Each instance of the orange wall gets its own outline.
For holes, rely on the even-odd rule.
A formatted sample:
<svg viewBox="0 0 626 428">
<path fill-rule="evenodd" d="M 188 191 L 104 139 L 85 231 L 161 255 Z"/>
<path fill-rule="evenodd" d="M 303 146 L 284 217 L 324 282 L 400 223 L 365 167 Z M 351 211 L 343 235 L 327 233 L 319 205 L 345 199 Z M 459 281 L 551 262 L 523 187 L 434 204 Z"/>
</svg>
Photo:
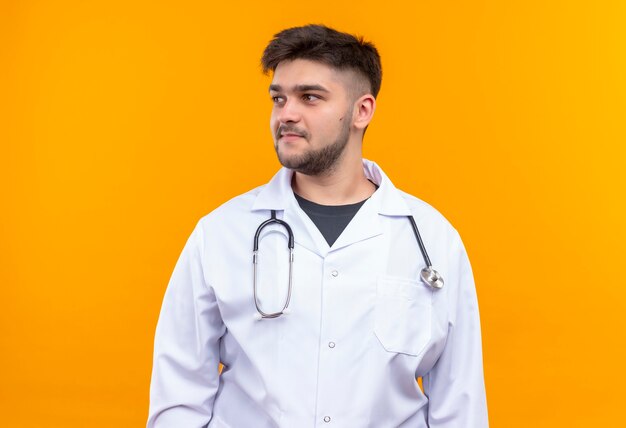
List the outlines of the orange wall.
<svg viewBox="0 0 626 428">
<path fill-rule="evenodd" d="M 230 1 L 217 8 L 204 1 L 3 1 L 0 5 L 0 399 L 2 427 L 138 427 L 146 420 L 153 334 L 163 293 L 179 252 L 197 220 L 225 200 L 267 181 L 278 168 L 269 131 L 268 77 L 261 75 L 258 63 L 264 44 L 283 27 L 314 22 L 365 35 L 377 43 L 383 59 L 384 77 L 376 116 L 366 135 L 365 156 L 380 163 L 397 186 L 431 203 L 449 218 L 462 234 L 474 267 L 482 314 L 486 379 L 492 427 L 569 427 L 614 426 L 623 418 L 626 311 L 625 251 L 626 81 L 626 4 L 621 1 L 488 1 L 350 2 L 328 1 L 279 3 Z"/>
</svg>

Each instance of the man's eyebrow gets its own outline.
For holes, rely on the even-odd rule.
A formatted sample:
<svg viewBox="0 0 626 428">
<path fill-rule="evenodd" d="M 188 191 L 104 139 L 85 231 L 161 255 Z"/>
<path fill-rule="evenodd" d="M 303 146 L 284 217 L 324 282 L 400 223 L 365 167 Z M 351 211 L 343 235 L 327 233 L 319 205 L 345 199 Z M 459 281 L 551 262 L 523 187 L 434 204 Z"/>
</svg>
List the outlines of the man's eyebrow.
<svg viewBox="0 0 626 428">
<path fill-rule="evenodd" d="M 293 92 L 299 92 L 316 91 L 329 93 L 330 91 L 324 87 L 318 84 L 301 84 L 293 86 Z M 282 92 L 283 90 L 282 86 L 275 84 L 271 84 L 269 87 L 269 91 Z"/>
</svg>

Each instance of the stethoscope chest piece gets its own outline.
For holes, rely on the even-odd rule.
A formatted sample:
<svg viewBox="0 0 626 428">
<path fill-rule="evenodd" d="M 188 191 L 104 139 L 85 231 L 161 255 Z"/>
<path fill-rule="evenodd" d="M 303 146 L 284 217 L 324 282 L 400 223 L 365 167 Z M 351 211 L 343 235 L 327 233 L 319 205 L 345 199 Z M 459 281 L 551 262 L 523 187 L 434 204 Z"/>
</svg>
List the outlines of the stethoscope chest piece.
<svg viewBox="0 0 626 428">
<path fill-rule="evenodd" d="M 421 270 L 420 276 L 423 282 L 429 286 L 436 289 L 440 289 L 443 287 L 444 283 L 442 276 L 435 270 L 431 266 L 427 266 Z"/>
</svg>

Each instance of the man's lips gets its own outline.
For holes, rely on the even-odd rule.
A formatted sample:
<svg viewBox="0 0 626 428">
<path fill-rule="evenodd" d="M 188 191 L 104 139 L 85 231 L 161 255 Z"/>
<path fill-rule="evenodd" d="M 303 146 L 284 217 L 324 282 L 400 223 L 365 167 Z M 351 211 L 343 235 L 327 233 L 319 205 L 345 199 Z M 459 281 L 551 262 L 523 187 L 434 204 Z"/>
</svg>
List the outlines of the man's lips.
<svg viewBox="0 0 626 428">
<path fill-rule="evenodd" d="M 279 139 L 283 140 L 292 141 L 302 137 L 302 135 L 293 133 L 281 133 Z"/>
<path fill-rule="evenodd" d="M 279 126 L 276 132 L 276 140 L 294 141 L 302 138 L 306 140 L 308 136 L 306 131 L 298 129 L 294 126 Z"/>
</svg>

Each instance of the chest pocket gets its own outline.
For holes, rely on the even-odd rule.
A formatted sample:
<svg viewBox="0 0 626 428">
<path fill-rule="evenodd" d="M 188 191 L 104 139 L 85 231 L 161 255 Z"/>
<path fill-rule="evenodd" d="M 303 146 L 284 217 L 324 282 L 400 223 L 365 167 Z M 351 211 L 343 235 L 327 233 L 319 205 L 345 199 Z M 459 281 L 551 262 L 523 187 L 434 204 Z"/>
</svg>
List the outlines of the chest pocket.
<svg viewBox="0 0 626 428">
<path fill-rule="evenodd" d="M 375 314 L 374 333 L 386 351 L 406 354 L 416 356 L 422 352 L 431 339 L 432 309 L 432 289 L 420 281 L 386 276 L 381 276 L 377 283 L 377 294 L 375 308 Z"/>
</svg>

